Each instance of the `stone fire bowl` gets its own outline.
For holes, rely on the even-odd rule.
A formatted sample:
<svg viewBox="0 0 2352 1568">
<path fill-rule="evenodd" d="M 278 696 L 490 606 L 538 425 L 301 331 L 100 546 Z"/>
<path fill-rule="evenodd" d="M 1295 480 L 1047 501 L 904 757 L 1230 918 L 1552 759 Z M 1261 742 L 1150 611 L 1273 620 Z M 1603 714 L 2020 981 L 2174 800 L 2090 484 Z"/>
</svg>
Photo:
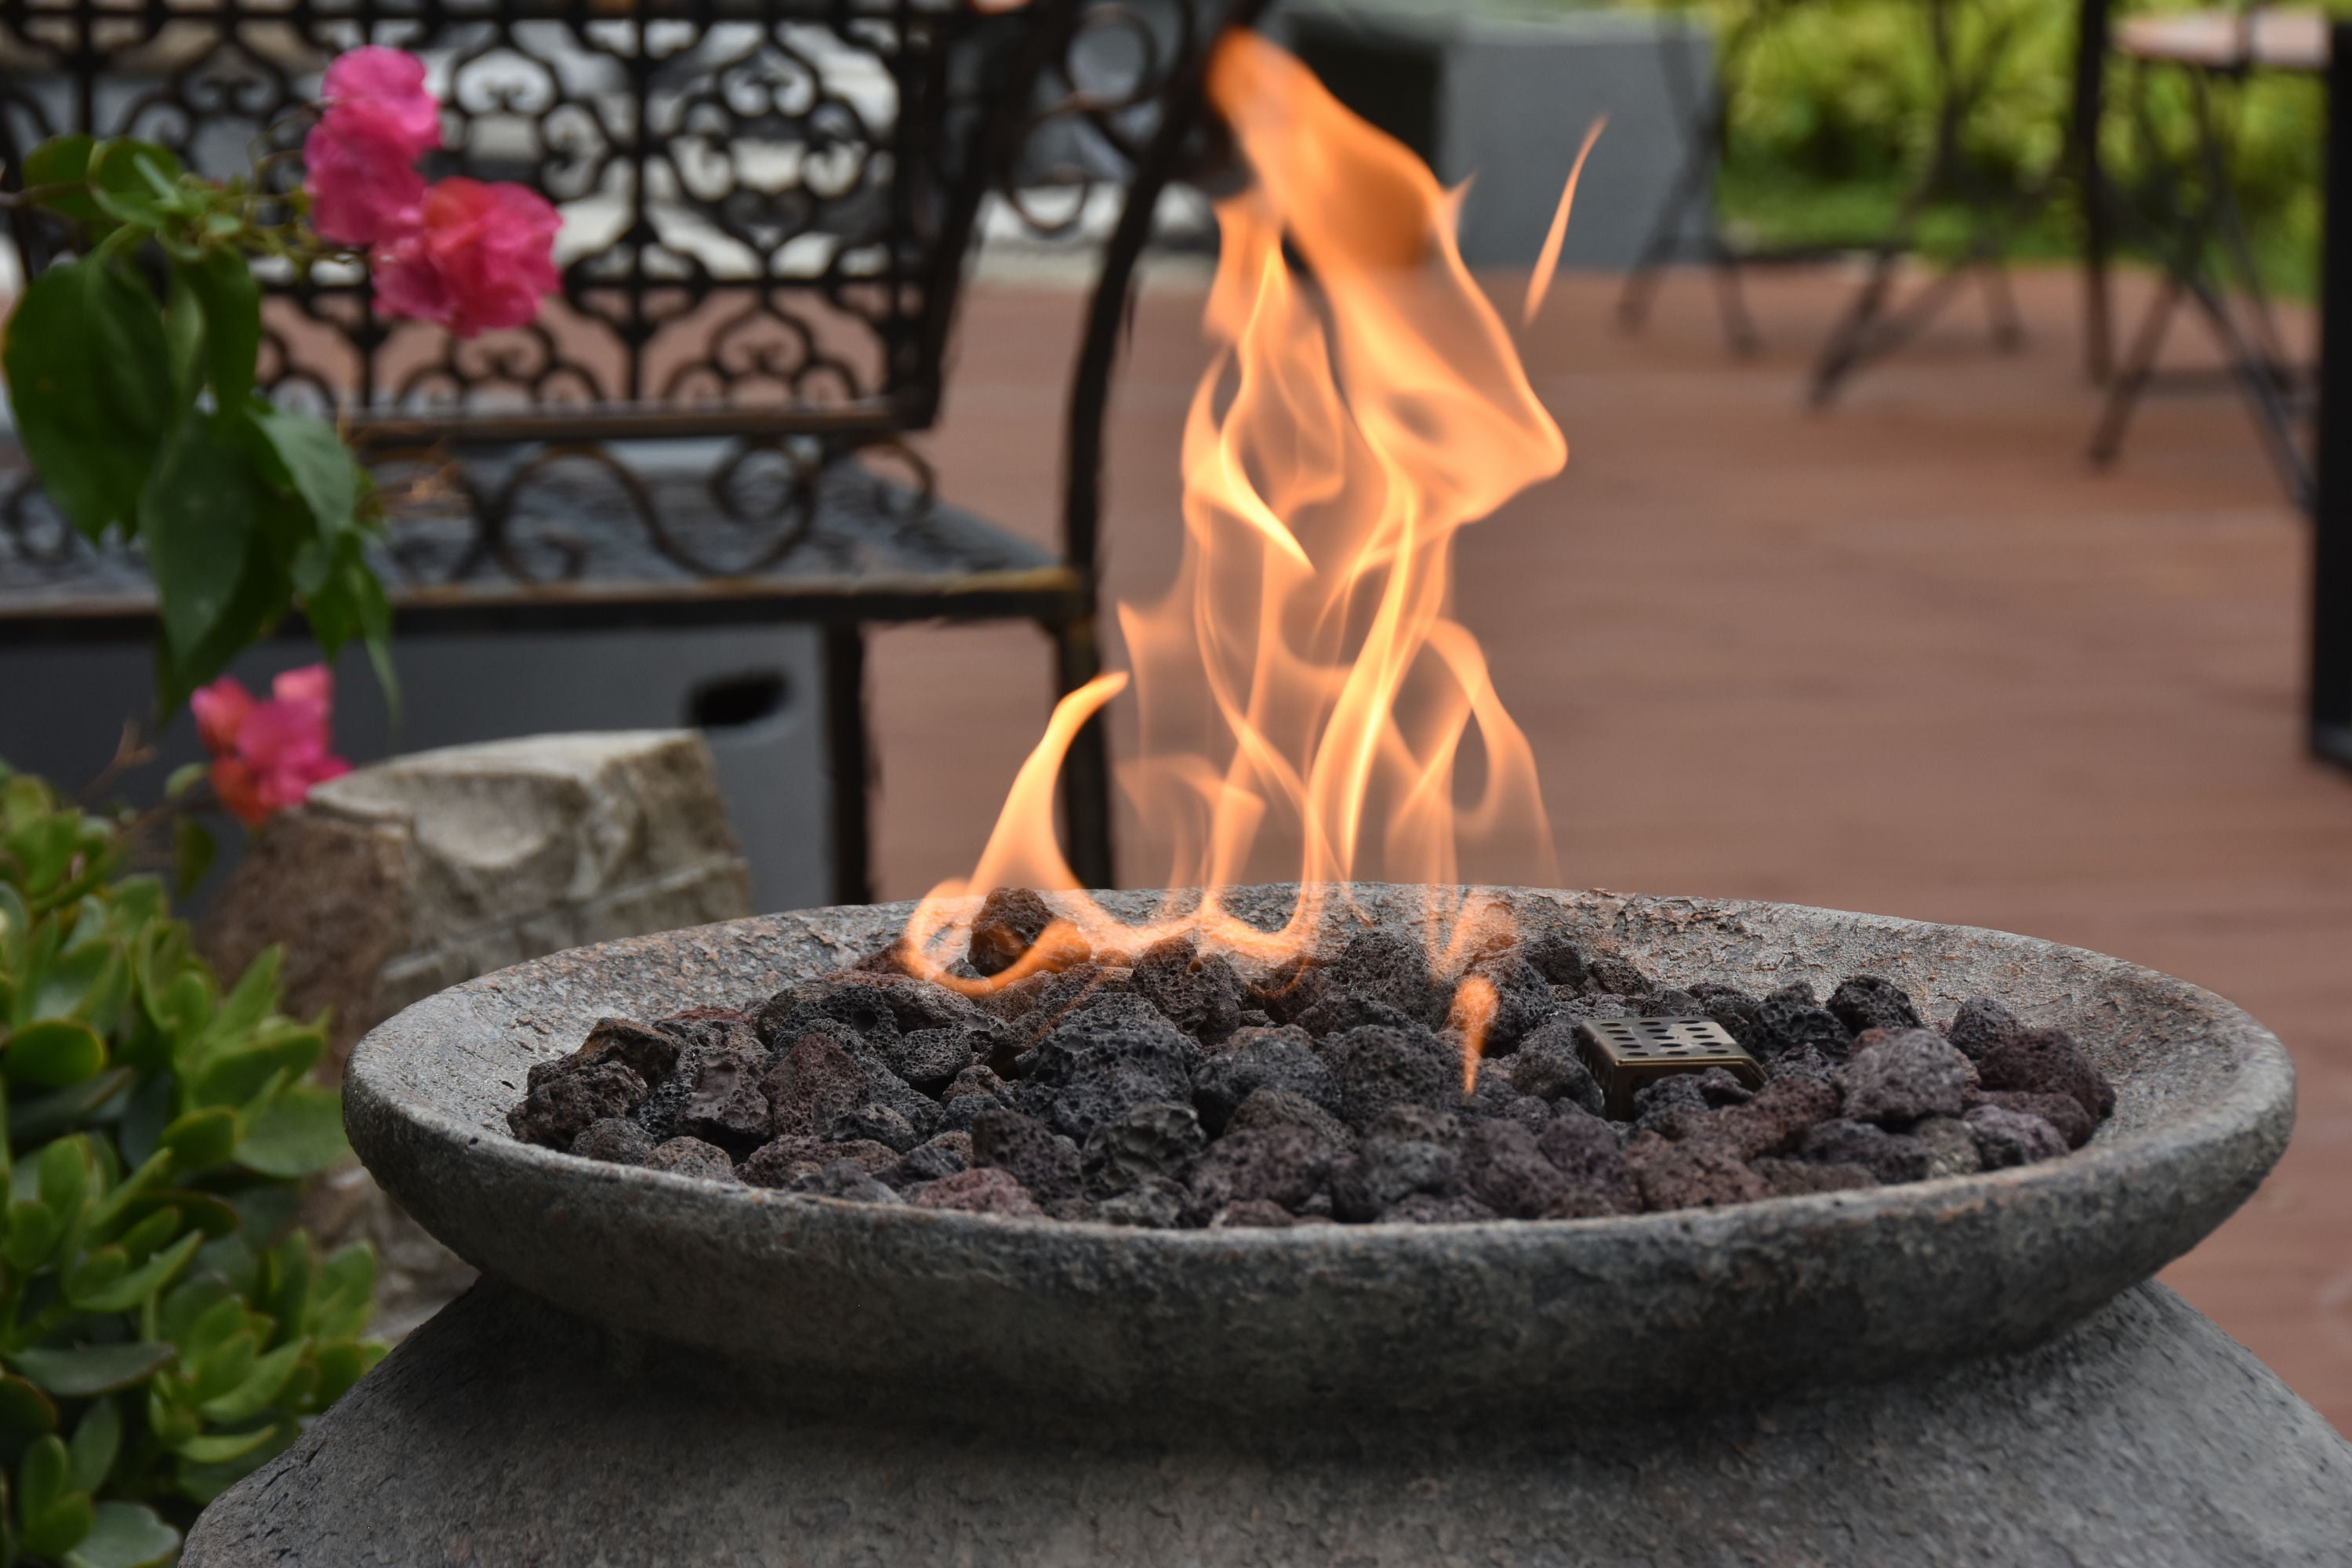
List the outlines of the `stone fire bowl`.
<svg viewBox="0 0 2352 1568">
<path fill-rule="evenodd" d="M 739 1003 L 855 961 L 900 930 L 910 905 L 800 911 L 569 952 L 469 982 L 407 1008 L 360 1044 L 345 1079 L 347 1129 L 373 1176 L 428 1230 L 483 1272 L 610 1327 L 720 1352 L 818 1405 L 911 1398 L 945 1412 L 1059 1412 L 1151 1424 L 1197 1415 L 1250 1422 L 1306 1414 L 1491 1421 L 1718 1404 L 1796 1385 L 1865 1380 L 2042 1341 L 2191 1247 L 2251 1194 L 2286 1145 L 2294 1107 L 2290 1058 L 2252 1017 L 2210 993 L 2121 961 L 2018 935 L 1769 903 L 1498 889 L 1527 924 L 1559 921 L 1591 947 L 1623 954 L 1670 984 L 1716 979 L 1759 993 L 1801 978 L 1822 989 L 1864 970 L 1898 980 L 1940 1018 L 1972 994 L 2000 996 L 2030 1022 L 2066 1026 L 2116 1084 L 2117 1110 L 2089 1145 L 2063 1160 L 1990 1173 L 1714 1209 L 1582 1221 L 1176 1232 L 1009 1219 L 794 1196 L 592 1162 L 513 1141 L 503 1122 L 530 1065 L 573 1049 L 600 1016 L 656 1016 L 709 1002 Z M 1357 890 L 1368 915 L 1404 915 L 1419 895 L 1377 887 Z M 1147 896 L 1110 894 L 1113 911 L 1139 918 Z M 1252 892 L 1265 905 L 1287 902 L 1287 889 Z"/>
</svg>

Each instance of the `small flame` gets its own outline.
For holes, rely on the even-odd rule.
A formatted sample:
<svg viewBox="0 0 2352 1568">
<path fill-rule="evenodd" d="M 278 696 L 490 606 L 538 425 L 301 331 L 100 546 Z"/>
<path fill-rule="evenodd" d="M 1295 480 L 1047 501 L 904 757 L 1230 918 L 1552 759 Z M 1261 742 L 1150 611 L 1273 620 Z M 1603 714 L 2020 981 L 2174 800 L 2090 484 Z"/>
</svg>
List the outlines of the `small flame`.
<svg viewBox="0 0 2352 1568">
<path fill-rule="evenodd" d="M 1522 315 L 1522 325 L 1531 324 L 1539 311 L 1556 273 L 1576 193 L 1587 160 L 1609 120 L 1604 112 L 1590 124 L 1564 184 L 1563 191 L 1530 276 Z"/>
<path fill-rule="evenodd" d="M 1474 1092 L 1484 1058 L 1486 1041 L 1499 1004 L 1495 985 L 1486 975 L 1474 973 L 1465 977 L 1456 988 L 1452 1003 L 1449 1026 L 1457 1033 L 1462 1044 L 1464 1071 L 1463 1090 L 1465 1095 Z"/>
<path fill-rule="evenodd" d="M 1530 747 L 1497 696 L 1476 639 L 1451 616 L 1453 535 L 1564 465 L 1566 443 L 1534 394 L 1501 320 L 1465 268 L 1454 236 L 1458 202 L 1404 146 L 1346 111 L 1298 61 L 1252 33 L 1223 37 L 1211 59 L 1206 88 L 1256 177 L 1217 208 L 1223 245 L 1204 324 L 1222 350 L 1193 396 L 1183 437 L 1185 551 L 1174 584 L 1157 605 L 1117 606 L 1133 670 L 1142 745 L 1120 781 L 1145 817 L 1176 841 L 1167 887 L 1203 889 L 1198 908 L 1133 927 L 1082 897 L 1054 838 L 1052 785 L 1071 737 L 1126 681 L 1108 676 L 1066 697 L 1018 776 L 974 875 L 934 888 L 909 930 L 908 960 L 933 978 L 968 991 L 993 989 L 1055 960 L 1038 951 L 987 981 L 947 973 L 970 929 L 969 895 L 1004 886 L 1057 889 L 1070 932 L 1037 945 L 1130 952 L 1181 930 L 1247 957 L 1274 961 L 1315 940 L 1326 908 L 1367 869 L 1430 886 L 1433 901 L 1457 900 L 1459 840 L 1513 855 L 1514 880 L 1550 884 L 1558 876 Z M 1286 927 L 1269 933 L 1223 910 L 1217 891 L 1268 870 L 1288 873 L 1303 892 Z M 1456 766 L 1475 735 L 1485 779 L 1475 801 L 1456 810 Z M 1450 941 L 1431 922 L 1433 963 L 1456 959 L 1466 920 Z"/>
</svg>

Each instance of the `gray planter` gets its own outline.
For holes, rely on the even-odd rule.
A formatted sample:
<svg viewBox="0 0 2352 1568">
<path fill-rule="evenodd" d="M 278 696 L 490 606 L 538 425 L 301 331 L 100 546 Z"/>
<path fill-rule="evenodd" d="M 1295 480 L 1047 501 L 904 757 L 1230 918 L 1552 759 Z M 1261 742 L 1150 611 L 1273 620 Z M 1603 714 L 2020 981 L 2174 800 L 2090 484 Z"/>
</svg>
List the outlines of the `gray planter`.
<svg viewBox="0 0 2352 1568">
<path fill-rule="evenodd" d="M 2145 1279 L 2225 1218 L 2277 1159 L 2293 1117 L 2292 1070 L 2274 1039 L 2221 999 L 2133 965 L 2021 937 L 1771 905 L 1507 891 L 1514 904 L 1555 903 L 1591 938 L 1673 981 L 1717 977 L 1756 988 L 1872 969 L 1901 981 L 1939 1013 L 1984 990 L 2075 1033 L 2118 1085 L 2117 1114 L 2084 1152 L 2046 1164 L 1887 1189 L 1610 1220 L 1426 1227 L 1305 1226 L 1287 1232 L 1148 1232 L 838 1204 L 597 1164 L 512 1142 L 501 1125 L 530 1064 L 572 1047 L 595 1017 L 748 998 L 868 952 L 905 920 L 906 906 L 803 912 L 577 951 L 468 983 L 410 1008 L 363 1041 L 347 1076 L 347 1122 L 369 1168 L 411 1214 L 495 1282 L 416 1337 L 286 1456 L 223 1498 L 191 1540 L 189 1563 L 427 1561 L 1060 1562 L 1559 1562 L 1648 1552 L 1657 1562 L 1914 1560 L 2330 1561 L 2352 1530 L 2352 1453 L 2242 1351 Z"/>
</svg>

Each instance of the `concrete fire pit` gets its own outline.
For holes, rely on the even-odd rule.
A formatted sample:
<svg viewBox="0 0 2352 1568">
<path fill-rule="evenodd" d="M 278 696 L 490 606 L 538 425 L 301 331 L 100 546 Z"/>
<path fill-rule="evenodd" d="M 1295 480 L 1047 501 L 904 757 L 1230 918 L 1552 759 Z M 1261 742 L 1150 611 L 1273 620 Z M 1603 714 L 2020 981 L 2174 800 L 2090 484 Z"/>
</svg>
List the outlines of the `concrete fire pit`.
<svg viewBox="0 0 2352 1568">
<path fill-rule="evenodd" d="M 2147 1279 L 2243 1202 L 2284 1149 L 2294 1110 L 2287 1056 L 2251 1017 L 2205 992 L 2128 963 L 2018 936 L 1766 904 L 1506 890 L 1513 905 L 1555 904 L 1580 937 L 1673 982 L 1714 979 L 1756 990 L 1867 970 L 1898 981 L 1939 1016 L 1980 992 L 2073 1033 L 2117 1087 L 2116 1116 L 2069 1159 L 1908 1185 L 1632 1217 L 1499 1225 L 1159 1232 L 845 1204 L 597 1163 L 512 1141 L 502 1122 L 531 1064 L 572 1049 L 595 1020 L 760 996 L 878 948 L 908 918 L 907 906 L 802 912 L 576 951 L 469 983 L 409 1008 L 361 1044 L 346 1078 L 351 1136 L 379 1183 L 490 1281 L 419 1333 L 286 1455 L 216 1503 L 190 1540 L 188 1563 L 407 1562 L 1561 1562 L 1644 1554 L 1658 1561 L 2325 1562 L 2352 1537 L 2352 1452 L 2240 1348 Z M 1404 894 L 1360 889 L 1369 913 L 1406 915 Z M 1142 895 L 1104 895 L 1113 911 L 1139 916 Z"/>
</svg>

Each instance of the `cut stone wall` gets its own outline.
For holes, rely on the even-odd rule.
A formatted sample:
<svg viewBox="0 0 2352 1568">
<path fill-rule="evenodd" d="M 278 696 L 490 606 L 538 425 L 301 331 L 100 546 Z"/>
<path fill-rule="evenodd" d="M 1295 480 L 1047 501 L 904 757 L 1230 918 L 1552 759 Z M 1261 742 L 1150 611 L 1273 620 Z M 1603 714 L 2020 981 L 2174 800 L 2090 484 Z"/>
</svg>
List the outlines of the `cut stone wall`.
<svg viewBox="0 0 2352 1568">
<path fill-rule="evenodd" d="M 413 1002 L 472 977 L 566 948 L 744 917 L 751 912 L 749 875 L 719 795 L 710 751 L 695 731 L 625 731 L 539 736 L 419 752 L 362 769 L 314 788 L 304 805 L 276 815 L 257 836 L 199 929 L 201 946 L 224 976 L 235 976 L 272 943 L 284 948 L 285 1011 L 304 1018 L 332 1010 L 323 1079 L 336 1079 L 353 1044 L 369 1029 Z M 379 1253 L 378 1333 L 397 1339 L 471 1283 L 474 1272 L 415 1226 L 353 1164 L 323 1176 L 306 1202 L 305 1222 L 324 1247 L 367 1238 Z"/>
</svg>

